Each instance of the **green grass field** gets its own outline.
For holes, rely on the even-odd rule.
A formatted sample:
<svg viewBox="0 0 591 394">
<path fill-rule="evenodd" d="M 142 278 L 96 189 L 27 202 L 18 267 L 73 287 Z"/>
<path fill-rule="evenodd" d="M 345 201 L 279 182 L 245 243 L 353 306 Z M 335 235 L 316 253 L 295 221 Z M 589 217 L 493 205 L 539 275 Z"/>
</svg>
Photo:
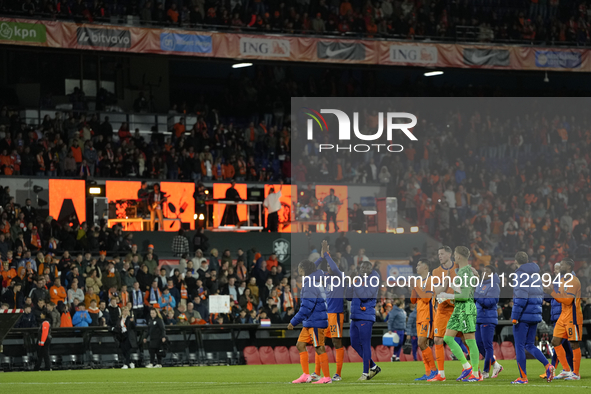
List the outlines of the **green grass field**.
<svg viewBox="0 0 591 394">
<path fill-rule="evenodd" d="M 540 392 L 549 394 L 557 390 L 566 393 L 589 393 L 591 388 L 591 360 L 584 359 L 581 366 L 583 379 L 579 381 L 555 381 L 549 384 L 537 376 L 544 370 L 536 360 L 528 360 L 529 385 L 510 385 L 511 381 L 518 377 L 515 360 L 501 361 L 505 369 L 497 379 L 489 379 L 476 383 L 461 383 L 454 380 L 460 373 L 461 367 L 458 362 L 446 362 L 447 381 L 435 383 L 413 381 L 424 373 L 423 363 L 416 362 L 380 363 L 383 372 L 368 382 L 357 382 L 363 365 L 355 363 L 345 363 L 343 370 L 343 381 L 325 385 L 300 384 L 294 385 L 288 383 L 301 375 L 300 365 L 187 367 L 165 368 L 161 369 L 105 370 L 0 373 L 0 394 L 23 393 L 49 393 L 56 394 L 79 393 L 89 394 L 96 393 L 145 393 L 216 393 L 220 394 L 241 393 L 252 393 L 281 394 L 293 392 L 305 392 L 320 391 L 332 393 L 357 393 L 361 390 L 382 391 L 404 390 L 404 393 L 453 394 L 492 393 L 507 390 L 507 394 Z M 335 372 L 335 365 L 331 364 L 331 375 Z"/>
</svg>

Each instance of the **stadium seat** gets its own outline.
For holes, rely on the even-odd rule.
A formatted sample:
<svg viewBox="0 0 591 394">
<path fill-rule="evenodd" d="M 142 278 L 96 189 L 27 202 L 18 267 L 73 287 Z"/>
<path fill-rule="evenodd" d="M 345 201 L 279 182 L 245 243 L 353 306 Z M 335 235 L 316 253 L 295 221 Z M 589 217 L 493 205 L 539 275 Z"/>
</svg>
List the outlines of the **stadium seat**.
<svg viewBox="0 0 591 394">
<path fill-rule="evenodd" d="M 348 347 L 347 351 L 349 358 L 350 362 L 361 362 L 364 360 L 358 354 L 352 346 L 351 346 L 349 347 Z"/>
<path fill-rule="evenodd" d="M 514 346 L 512 342 L 506 341 L 501 343 L 501 350 L 503 355 L 503 359 L 508 360 L 515 360 L 516 356 Z"/>
<path fill-rule="evenodd" d="M 495 358 L 499 360 L 503 360 L 504 359 L 501 350 L 500 344 L 497 342 L 493 342 L 493 349 Z"/>
<path fill-rule="evenodd" d="M 375 348 L 372 345 L 371 350 L 371 356 L 372 360 L 376 360 L 377 357 L 376 356 Z"/>
<path fill-rule="evenodd" d="M 402 361 L 415 361 L 413 357 L 412 353 L 408 354 L 404 354 L 404 352 L 401 352 L 400 359 Z"/>
<path fill-rule="evenodd" d="M 257 348 L 253 346 L 249 346 L 244 348 L 243 354 L 246 361 L 247 365 L 260 365 L 262 364 L 260 358 L 259 352 Z M 299 361 L 299 356 L 298 358 L 298 363 Z"/>
<path fill-rule="evenodd" d="M 416 361 L 423 361 L 423 359 L 422 352 L 420 348 L 418 348 L 417 351 L 416 357 Z"/>
<path fill-rule="evenodd" d="M 275 359 L 277 364 L 291 364 L 291 360 L 289 350 L 284 346 L 276 346 L 274 350 Z"/>
<path fill-rule="evenodd" d="M 327 346 L 325 349 L 327 354 L 329 363 L 336 363 L 336 360 L 334 350 L 330 347 Z"/>
<path fill-rule="evenodd" d="M 291 362 L 291 364 L 299 364 L 300 362 L 299 352 L 296 346 L 291 346 L 289 349 L 289 354 Z"/>
<path fill-rule="evenodd" d="M 351 362 L 349 358 L 347 349 L 348 348 L 344 347 L 345 351 L 343 353 L 343 362 L 346 363 L 347 363 Z"/>
<path fill-rule="evenodd" d="M 264 365 L 273 365 L 277 364 L 273 348 L 269 346 L 263 346 L 259 348 L 259 354 L 261 362 Z"/>
<path fill-rule="evenodd" d="M 453 360 L 452 356 L 452 352 L 450 348 L 448 346 L 444 346 L 445 352 L 445 361 L 451 361 Z"/>
<path fill-rule="evenodd" d="M 376 360 L 382 362 L 386 362 L 391 361 L 392 356 L 393 352 L 393 347 L 390 347 L 382 345 L 378 345 L 375 349 L 376 356 Z"/>
</svg>

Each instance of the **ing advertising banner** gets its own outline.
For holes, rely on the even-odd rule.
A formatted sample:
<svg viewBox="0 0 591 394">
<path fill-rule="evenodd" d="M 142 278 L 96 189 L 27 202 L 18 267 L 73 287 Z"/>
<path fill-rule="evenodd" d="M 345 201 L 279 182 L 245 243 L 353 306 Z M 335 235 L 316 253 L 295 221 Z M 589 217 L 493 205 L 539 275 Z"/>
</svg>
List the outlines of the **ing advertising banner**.
<svg viewBox="0 0 591 394">
<path fill-rule="evenodd" d="M 362 40 L 349 40 L 281 35 L 262 35 L 214 32 L 199 32 L 176 29 L 167 29 L 89 24 L 55 21 L 35 21 L 23 19 L 0 18 L 0 44 L 43 46 L 58 48 L 160 54 L 166 55 L 172 53 L 184 56 L 202 56 L 231 59 L 268 59 L 298 62 L 319 62 L 359 64 L 375 64 L 405 66 L 419 66 L 498 69 L 591 72 L 591 50 L 585 49 L 535 47 L 531 46 L 436 43 L 366 39 Z"/>
</svg>

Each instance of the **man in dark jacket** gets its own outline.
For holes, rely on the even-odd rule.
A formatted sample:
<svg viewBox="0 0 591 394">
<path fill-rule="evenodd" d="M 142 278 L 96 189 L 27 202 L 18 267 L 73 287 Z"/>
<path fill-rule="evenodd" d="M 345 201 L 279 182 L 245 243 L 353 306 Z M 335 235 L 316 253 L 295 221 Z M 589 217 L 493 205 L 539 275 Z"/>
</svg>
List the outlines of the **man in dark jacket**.
<svg viewBox="0 0 591 394">
<path fill-rule="evenodd" d="M 388 317 L 388 329 L 389 333 L 395 333 L 399 336 L 399 340 L 398 345 L 394 347 L 393 353 L 391 361 L 400 361 L 400 353 L 402 349 L 404 343 L 406 324 L 406 313 L 404 310 L 403 300 L 397 299 L 393 303 L 392 308 L 389 312 Z"/>
<path fill-rule="evenodd" d="M 512 318 L 515 343 L 516 358 L 521 376 L 512 383 L 523 384 L 528 382 L 526 371 L 526 350 L 545 366 L 546 370 L 546 378 L 549 383 L 554 377 L 554 367 L 548 361 L 541 351 L 535 344 L 538 323 L 542 320 L 542 305 L 544 292 L 542 287 L 532 286 L 536 280 L 539 281 L 539 267 L 536 263 L 530 262 L 528 255 L 524 252 L 518 252 L 515 256 L 515 262 L 517 266 L 513 300 L 514 304 L 511 317 Z"/>
<path fill-rule="evenodd" d="M 116 323 L 111 329 L 119 343 L 119 347 L 123 355 L 125 362 L 122 369 L 135 368 L 134 364 L 131 360 L 131 354 L 138 348 L 137 338 L 135 330 L 135 320 L 127 307 L 123 307 L 121 311 L 121 316 Z"/>
<path fill-rule="evenodd" d="M 31 291 L 30 296 L 34 304 L 37 304 L 39 300 L 44 300 L 42 301 L 48 302 L 50 301 L 49 296 L 49 291 L 46 289 L 45 284 L 45 280 L 43 276 L 39 276 L 37 279 L 36 284 L 36 288 Z"/>
<path fill-rule="evenodd" d="M 17 328 L 30 328 L 35 327 L 37 326 L 37 322 L 34 314 L 32 313 L 31 306 L 27 306 L 24 308 L 24 312 L 21 316 L 20 319 L 15 326 Z"/>
<path fill-rule="evenodd" d="M 50 355 L 51 331 L 51 325 L 49 320 L 43 320 L 40 326 L 38 331 L 37 354 L 37 358 L 35 366 L 35 370 L 39 371 L 41 366 L 41 362 L 44 361 L 46 370 L 51 370 Z"/>
<path fill-rule="evenodd" d="M 10 286 L 1 297 L 2 301 L 3 302 L 8 304 L 10 309 L 22 309 L 25 305 L 23 292 L 21 291 L 22 287 L 22 283 L 13 281 Z"/>
</svg>

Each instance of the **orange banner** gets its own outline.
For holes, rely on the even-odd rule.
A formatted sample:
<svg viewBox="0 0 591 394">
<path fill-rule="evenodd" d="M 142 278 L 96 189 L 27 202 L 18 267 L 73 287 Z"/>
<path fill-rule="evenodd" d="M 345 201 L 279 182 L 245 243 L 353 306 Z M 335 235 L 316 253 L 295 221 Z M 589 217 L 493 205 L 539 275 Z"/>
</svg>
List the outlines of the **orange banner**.
<svg viewBox="0 0 591 394">
<path fill-rule="evenodd" d="M 86 182 L 83 180 L 71 180 L 49 179 L 49 215 L 60 223 L 72 223 L 73 225 L 80 224 L 86 221 Z"/>
<path fill-rule="evenodd" d="M 283 232 L 288 233 L 292 232 L 292 228 L 291 221 L 295 220 L 292 208 L 295 206 L 294 199 L 297 195 L 297 185 L 283 185 L 279 184 L 271 185 L 266 184 L 264 190 L 265 199 L 268 195 L 271 188 L 277 191 L 281 188 L 281 194 L 280 201 L 282 207 L 278 214 L 279 220 L 279 226 L 278 228 L 279 232 Z M 267 227 L 268 210 L 265 209 L 265 227 Z"/>
<path fill-rule="evenodd" d="M 213 190 L 213 200 L 224 200 L 226 197 L 226 192 L 232 185 L 228 183 L 214 183 Z M 220 226 L 224 213 L 228 206 L 225 204 L 215 204 L 213 207 L 213 225 L 215 229 Z M 240 221 L 247 221 L 248 207 L 245 205 L 239 205 L 237 208 L 238 217 Z M 235 184 L 235 187 L 241 199 L 246 200 L 247 198 L 247 184 Z"/>
<path fill-rule="evenodd" d="M 172 221 L 165 219 L 164 227 L 165 231 L 178 231 L 181 227 L 181 223 L 185 224 L 188 223 L 191 230 L 195 230 L 195 203 L 193 195 L 195 191 L 195 183 L 173 182 L 160 182 L 161 191 L 168 197 L 166 202 L 163 206 L 163 214 L 166 219 L 172 219 Z"/>
<path fill-rule="evenodd" d="M 347 211 L 348 190 L 348 186 L 333 186 L 317 185 L 315 189 L 316 193 L 316 197 L 320 203 L 330 194 L 330 190 L 334 189 L 336 198 L 337 196 L 342 204 L 335 206 L 337 213 L 336 218 L 339 231 L 348 231 L 348 209 Z M 326 232 L 325 224 L 323 223 L 318 226 L 320 232 Z M 332 233 L 334 230 L 332 220 L 329 224 Z M 324 206 L 323 208 L 325 212 L 330 207 Z M 326 217 L 326 212 L 323 216 L 324 220 Z"/>
</svg>

